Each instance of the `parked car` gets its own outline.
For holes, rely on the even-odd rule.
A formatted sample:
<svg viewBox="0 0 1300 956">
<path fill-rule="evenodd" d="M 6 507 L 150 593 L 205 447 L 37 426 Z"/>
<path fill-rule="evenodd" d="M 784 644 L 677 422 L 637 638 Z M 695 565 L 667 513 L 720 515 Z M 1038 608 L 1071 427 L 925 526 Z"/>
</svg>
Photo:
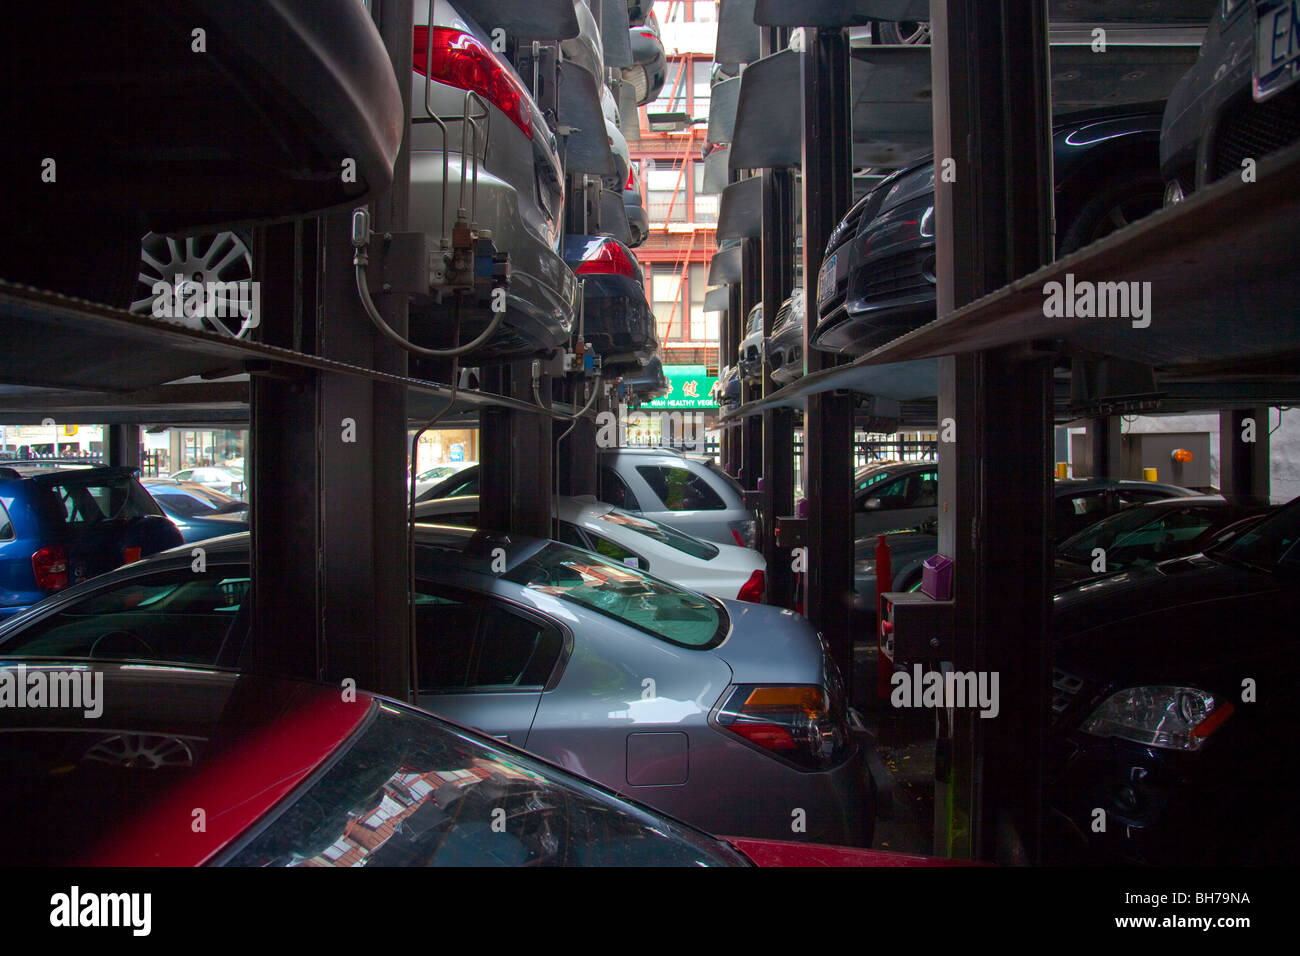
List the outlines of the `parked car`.
<svg viewBox="0 0 1300 956">
<path fill-rule="evenodd" d="M 182 535 L 137 480 L 135 469 L 123 467 L 57 468 L 11 464 L 0 467 L 0 619 L 8 618 L 47 596 L 146 555 L 182 544 Z"/>
<path fill-rule="evenodd" d="M 1162 561 L 1202 551 L 1219 543 L 1226 530 L 1235 536 L 1265 517 L 1270 509 L 1266 506 L 1237 504 L 1219 496 L 1169 498 L 1127 508 L 1101 520 L 1057 545 L 1053 576 L 1054 585 L 1058 588 L 1076 585 L 1097 578 L 1153 565 Z"/>
<path fill-rule="evenodd" d="M 570 235 L 565 237 L 563 250 L 566 263 L 582 281 L 583 297 L 583 336 L 601 357 L 603 371 L 612 376 L 627 370 L 637 370 L 644 366 L 658 347 L 654 317 L 646 298 L 643 272 L 635 255 L 617 239 L 605 236 Z"/>
<path fill-rule="evenodd" d="M 425 470 L 415 476 L 416 492 L 417 498 L 431 488 L 461 471 L 478 463 L 461 461 L 441 464 Z"/>
<path fill-rule="evenodd" d="M 1287 745 L 1295 731 L 1295 704 L 1300 687 L 1296 622 L 1300 607 L 1300 500 L 1294 501 L 1223 546 L 1082 584 L 1053 598 L 1055 630 L 1051 702 L 1049 794 L 1057 831 L 1048 845 L 1064 848 L 1066 860 L 1287 865 L 1300 850 L 1294 796 L 1300 773 Z M 1094 824 L 1104 813 L 1104 833 Z"/>
<path fill-rule="evenodd" d="M 142 297 L 140 272 L 171 284 L 177 271 L 194 280 L 186 235 L 274 218 L 304 217 L 388 190 L 402 135 L 402 100 L 386 48 L 367 10 L 355 0 L 322 0 L 307 5 L 236 0 L 197 7 L 186 0 L 161 0 L 115 10 L 113 29 L 99 29 L 104 6 L 91 0 L 69 0 L 11 22 L 4 51 L 10 74 L 6 127 L 26 132 L 5 151 L 3 206 L 25 228 L 0 235 L 3 278 L 123 307 Z M 163 258 L 141 259 L 141 237 L 151 232 L 178 236 Z M 50 174 L 46 189 L 32 189 L 31 169 Z M 340 158 L 353 159 L 355 175 L 340 175 Z M 205 268 L 198 270 L 200 282 L 226 277 Z M 205 50 L 195 51 L 197 27 L 202 26 Z M 78 64 L 54 78 L 57 63 Z M 74 269 L 66 263 L 70 244 L 76 248 Z M 208 266 L 224 259 L 226 246 Z"/>
<path fill-rule="evenodd" d="M 924 504 L 937 489 L 937 463 L 893 463 L 859 470 L 855 481 L 855 523 L 868 531 L 855 531 L 855 610 L 865 626 L 874 625 L 876 610 L 876 536 L 884 532 L 890 549 L 891 591 L 909 591 L 921 582 L 923 562 L 938 552 L 937 506 Z M 1138 480 L 1085 478 L 1054 481 L 1054 548 L 1059 548 L 1098 527 L 1109 517 L 1126 527 L 1132 514 L 1153 514 L 1146 510 L 1162 502 L 1200 505 L 1213 516 L 1219 507 L 1191 490 L 1173 485 Z M 1062 567 L 1075 564 L 1067 558 L 1057 561 L 1061 587 L 1067 586 L 1070 572 Z M 1250 507 L 1228 509 L 1237 519 L 1255 511 Z M 878 508 L 866 508 L 872 497 L 882 502 Z M 1227 520 L 1216 527 L 1226 531 Z M 1121 552 L 1115 559 L 1122 563 L 1125 555 Z"/>
<path fill-rule="evenodd" d="M 219 466 L 196 466 L 175 472 L 168 476 L 169 480 L 196 483 L 233 498 L 243 500 L 247 490 L 243 471 Z"/>
<path fill-rule="evenodd" d="M 624 373 L 619 386 L 620 401 L 625 402 L 632 408 L 639 408 L 642 403 L 650 401 L 667 394 L 668 383 L 663 368 L 662 362 L 658 355 L 654 355 L 644 367 L 638 370 L 632 370 Z"/>
<path fill-rule="evenodd" d="M 743 601 L 762 601 L 766 563 L 759 551 L 735 545 L 715 544 L 676 530 L 667 525 L 596 500 L 593 496 L 558 496 L 554 510 L 556 525 L 554 533 L 558 541 L 590 550 L 624 564 L 641 569 L 681 587 L 712 596 Z M 417 504 L 416 520 L 477 529 L 479 504 L 477 495 L 436 499 Z"/>
<path fill-rule="evenodd" d="M 1160 145 L 1160 159 L 1167 203 L 1177 202 L 1199 188 L 1222 177 L 1242 174 L 1244 159 L 1258 160 L 1300 140 L 1300 86 L 1295 85 L 1300 47 L 1293 36 L 1295 7 L 1289 0 L 1223 0 L 1208 25 L 1197 61 L 1171 92 L 1164 109 Z M 1282 25 L 1278 37 L 1286 42 L 1274 42 L 1274 29 Z"/>
<path fill-rule="evenodd" d="M 763 345 L 764 341 L 763 320 L 763 305 L 761 301 L 752 307 L 747 317 L 744 329 L 745 337 L 739 342 L 737 364 L 741 381 L 745 384 L 761 382 L 763 370 Z"/>
<path fill-rule="evenodd" d="M 771 378 L 780 385 L 788 384 L 803 376 L 804 370 L 803 340 L 805 316 L 805 298 L 802 286 L 796 286 L 791 296 L 784 302 L 773 323 L 771 336 L 766 340 L 764 354 L 771 371 Z"/>
<path fill-rule="evenodd" d="M 577 284 L 560 255 L 565 182 L 555 137 L 513 66 L 492 48 L 491 36 L 475 21 L 446 0 L 415 0 L 414 66 L 412 76 L 411 174 L 409 227 L 435 238 L 450 238 L 458 207 L 482 228 L 489 229 L 496 251 L 509 255 L 510 269 L 505 316 L 493 337 L 471 356 L 474 365 L 553 353 L 570 339 L 576 314 Z M 411 306 L 410 338 L 425 348 L 450 348 L 455 329 L 447 306 Z M 482 333 L 493 318 L 489 289 L 480 285 L 478 294 L 467 297 L 460 308 L 459 343 L 466 343 Z M 487 100 L 484 136 L 466 132 L 467 90 Z M 427 118 L 426 74 L 431 110 L 446 123 L 446 131 Z M 485 117 L 484 107 L 476 101 L 468 102 L 469 116 Z"/>
<path fill-rule="evenodd" d="M 184 542 L 188 543 L 209 538 L 249 530 L 248 504 L 197 482 L 158 478 L 141 480 L 142 485 L 154 499 L 167 517 L 181 533 Z"/>
<path fill-rule="evenodd" d="M 643 24 L 630 29 L 629 34 L 633 57 L 633 66 L 622 68 L 622 79 L 633 87 L 637 106 L 645 106 L 657 99 L 665 84 L 667 76 L 667 62 L 657 19 L 653 12 L 649 12 Z"/>
<path fill-rule="evenodd" d="M 840 676 L 819 635 L 805 619 L 783 609 L 705 597 L 586 550 L 518 535 L 496 536 L 419 523 L 415 529 L 417 703 L 445 718 L 474 727 L 712 832 L 777 839 L 791 837 L 791 807 L 804 809 L 809 842 L 869 846 L 874 806 L 860 746 L 852 734 Z M 188 546 L 142 561 L 50 600 L 0 627 L 0 655 L 10 659 L 80 659 L 200 666 L 215 674 L 237 666 L 250 644 L 246 597 L 249 584 L 248 535 L 233 535 L 207 542 L 205 570 L 195 572 Z"/>
<path fill-rule="evenodd" d="M 600 87 L 602 109 L 605 119 L 606 133 L 615 165 L 615 171 L 602 177 L 603 188 L 616 192 L 622 192 L 626 187 L 626 182 L 631 177 L 632 165 L 627 140 L 620 128 L 620 116 L 617 103 L 611 90 L 606 84 Z"/>
<path fill-rule="evenodd" d="M 634 162 L 630 165 L 627 179 L 623 187 L 622 194 L 625 212 L 627 216 L 632 241 L 628 244 L 634 248 L 644 244 L 649 234 L 649 222 L 641 192 L 641 182 L 638 162 Z"/>
<path fill-rule="evenodd" d="M 8 866 L 94 865 L 99 866 L 503 866 L 604 865 L 746 866 L 751 861 L 729 845 L 514 748 L 392 699 L 359 692 L 354 702 L 343 702 L 336 687 L 171 665 L 164 670 L 82 659 L 42 664 L 89 670 L 104 684 L 102 716 L 91 720 L 77 710 L 47 708 L 3 711 L 3 731 L 8 744 L 0 753 L 6 783 L 0 802 L 13 815 L 37 805 L 47 811 L 30 822 L 27 839 L 11 842 L 0 858 Z M 192 827 L 191 806 L 200 793 L 209 825 Z M 88 789 L 96 794 L 96 813 L 78 811 Z M 0 667 L 18 669 L 22 661 L 5 660 Z"/>
<path fill-rule="evenodd" d="M 743 492 L 738 483 L 709 460 L 700 460 L 670 449 L 624 447 L 599 451 L 598 500 L 654 520 L 682 532 L 718 544 L 752 547 L 757 543 L 757 516 L 745 506 Z M 479 494 L 477 467 L 466 470 L 427 491 L 420 501 Z"/>
<path fill-rule="evenodd" d="M 861 355 L 935 318 L 934 163 L 929 159 L 884 179 L 848 211 L 829 239 L 818 279 L 818 323 L 811 342 L 818 349 Z M 1114 109 L 1083 112 L 1055 120 L 1053 143 L 1058 256 L 1068 254 L 1161 207 L 1164 193 L 1158 165 L 1160 114 L 1153 108 Z"/>
<path fill-rule="evenodd" d="M 722 410 L 727 411 L 736 409 L 741 403 L 741 380 L 738 365 L 729 365 L 722 369 L 715 385 L 714 399 Z"/>
</svg>

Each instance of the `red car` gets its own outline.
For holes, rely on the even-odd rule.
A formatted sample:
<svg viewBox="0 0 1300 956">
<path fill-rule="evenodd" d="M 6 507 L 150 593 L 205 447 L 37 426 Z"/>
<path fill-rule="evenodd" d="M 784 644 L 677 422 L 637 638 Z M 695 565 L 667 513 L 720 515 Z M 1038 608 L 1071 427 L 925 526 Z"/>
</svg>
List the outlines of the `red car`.
<svg viewBox="0 0 1300 956">
<path fill-rule="evenodd" d="M 762 840 L 718 840 L 499 742 L 393 700 L 325 685 L 262 678 L 220 670 L 80 660 L 12 659 L 0 660 L 0 779 L 4 819 L 23 819 L 26 839 L 9 841 L 0 855 L 2 865 L 235 866 L 470 865 L 915 865 L 923 858 Z"/>
</svg>

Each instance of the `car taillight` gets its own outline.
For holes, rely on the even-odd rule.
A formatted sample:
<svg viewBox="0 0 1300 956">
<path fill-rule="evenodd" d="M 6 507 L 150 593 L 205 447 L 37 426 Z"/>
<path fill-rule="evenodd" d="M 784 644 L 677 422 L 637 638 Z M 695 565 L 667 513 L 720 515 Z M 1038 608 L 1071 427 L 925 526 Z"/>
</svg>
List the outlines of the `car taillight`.
<svg viewBox="0 0 1300 956">
<path fill-rule="evenodd" d="M 49 591 L 59 590 L 67 587 L 69 582 L 67 554 L 61 545 L 42 548 L 33 554 L 31 559 L 37 587 L 42 590 Z"/>
<path fill-rule="evenodd" d="M 763 569 L 756 569 L 741 588 L 737 596 L 738 600 L 756 603 L 761 603 L 765 586 L 765 575 Z"/>
<path fill-rule="evenodd" d="M 844 759 L 850 743 L 846 712 L 823 687 L 802 685 L 779 686 L 740 685 L 734 689 L 716 716 L 718 725 L 753 745 L 807 769 L 818 770 L 836 765 Z"/>
<path fill-rule="evenodd" d="M 616 274 L 635 279 L 638 277 L 636 263 L 617 240 L 606 239 L 598 245 L 595 252 L 585 258 L 574 271 L 577 274 Z"/>
<path fill-rule="evenodd" d="M 732 531 L 733 538 L 738 546 L 745 547 L 746 544 L 739 531 L 733 528 Z"/>
<path fill-rule="evenodd" d="M 418 26 L 414 28 L 413 55 L 413 71 L 455 87 L 479 93 L 508 116 L 527 137 L 533 138 L 532 118 L 527 91 L 494 54 L 474 36 L 454 28 Z"/>
<path fill-rule="evenodd" d="M 626 183 L 624 187 L 624 191 L 629 191 L 634 189 L 634 170 L 630 167 Z"/>
</svg>

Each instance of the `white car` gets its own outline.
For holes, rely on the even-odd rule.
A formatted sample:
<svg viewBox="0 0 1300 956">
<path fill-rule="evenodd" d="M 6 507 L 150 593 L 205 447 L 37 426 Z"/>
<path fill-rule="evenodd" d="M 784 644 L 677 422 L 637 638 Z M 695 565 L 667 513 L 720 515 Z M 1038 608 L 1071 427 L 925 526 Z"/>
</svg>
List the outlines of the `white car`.
<svg viewBox="0 0 1300 956">
<path fill-rule="evenodd" d="M 587 549 L 645 571 L 681 587 L 725 599 L 761 601 L 765 583 L 765 558 L 755 550 L 734 545 L 719 544 L 692 537 L 656 521 L 620 509 L 589 496 L 559 496 L 557 504 L 558 530 L 553 532 L 559 541 Z M 477 495 L 434 499 L 416 504 L 416 520 L 465 527 L 477 527 L 478 501 Z"/>
<path fill-rule="evenodd" d="M 477 464 L 477 462 L 466 461 L 438 464 L 422 472 L 415 476 L 416 490 L 417 497 L 452 475 Z"/>
</svg>

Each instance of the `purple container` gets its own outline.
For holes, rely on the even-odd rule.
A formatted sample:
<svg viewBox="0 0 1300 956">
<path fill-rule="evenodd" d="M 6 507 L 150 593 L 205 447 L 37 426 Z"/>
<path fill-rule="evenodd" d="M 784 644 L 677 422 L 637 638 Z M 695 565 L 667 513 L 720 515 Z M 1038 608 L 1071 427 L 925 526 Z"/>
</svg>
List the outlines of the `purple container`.
<svg viewBox="0 0 1300 956">
<path fill-rule="evenodd" d="M 921 591 L 933 600 L 944 601 L 951 600 L 952 590 L 952 575 L 953 561 L 949 558 L 940 554 L 935 554 L 923 563 Z"/>
</svg>

